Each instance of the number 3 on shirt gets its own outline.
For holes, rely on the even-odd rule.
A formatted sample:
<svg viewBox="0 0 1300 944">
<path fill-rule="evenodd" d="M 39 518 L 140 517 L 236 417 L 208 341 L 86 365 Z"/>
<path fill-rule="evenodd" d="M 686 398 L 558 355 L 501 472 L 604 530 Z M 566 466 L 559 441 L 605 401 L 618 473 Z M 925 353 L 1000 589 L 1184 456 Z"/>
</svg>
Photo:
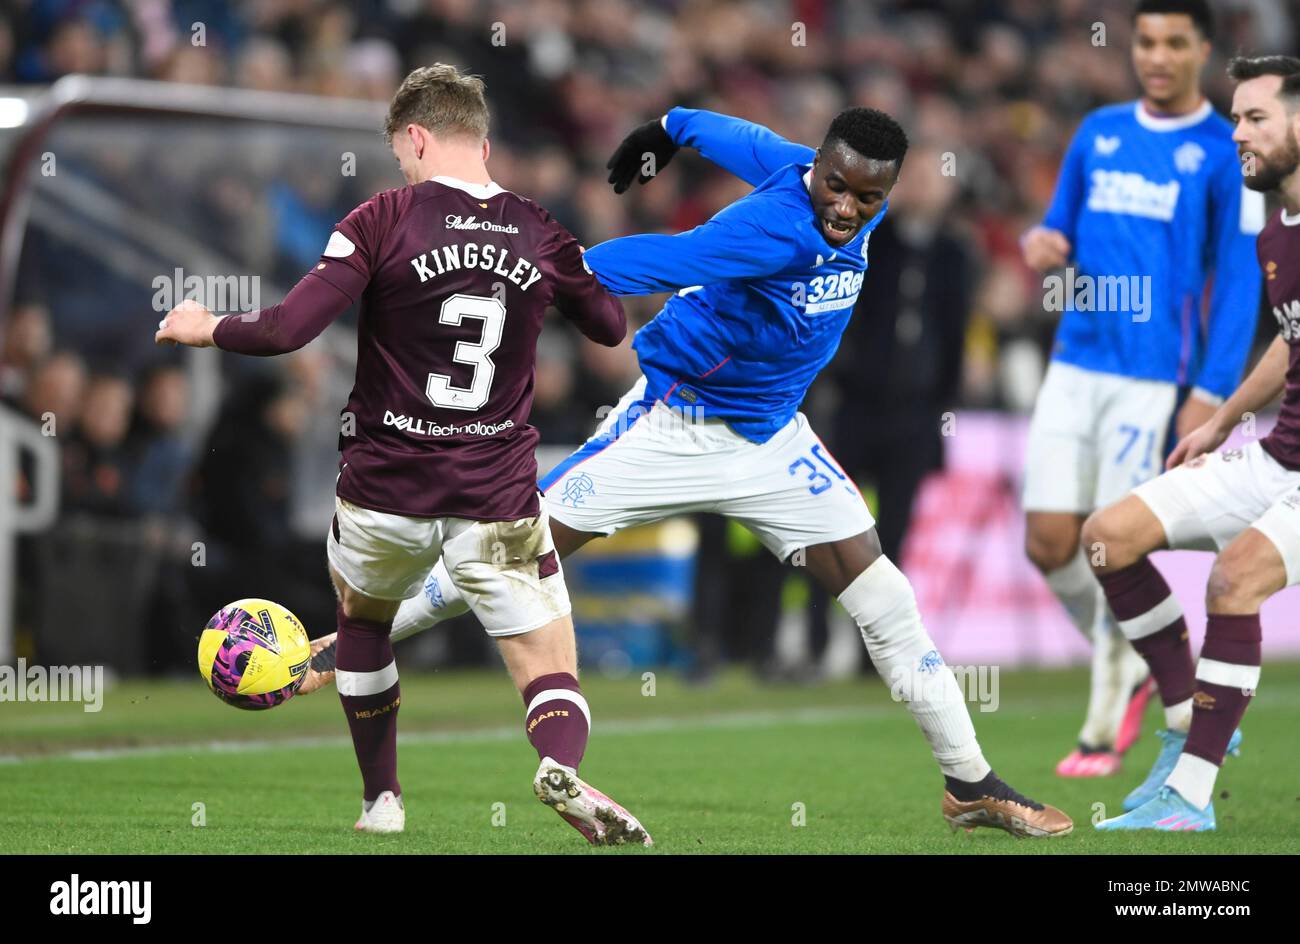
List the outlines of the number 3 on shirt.
<svg viewBox="0 0 1300 944">
<path fill-rule="evenodd" d="M 446 299 L 441 306 L 438 319 L 441 324 L 460 326 L 465 318 L 477 318 L 483 321 L 482 337 L 479 342 L 457 341 L 453 355 L 454 362 L 473 366 L 474 372 L 468 387 L 453 386 L 449 375 L 429 372 L 425 394 L 434 405 L 442 408 L 472 411 L 479 409 L 487 402 L 494 377 L 495 365 L 489 356 L 500 346 L 506 312 L 504 305 L 495 298 L 457 294 Z"/>
</svg>

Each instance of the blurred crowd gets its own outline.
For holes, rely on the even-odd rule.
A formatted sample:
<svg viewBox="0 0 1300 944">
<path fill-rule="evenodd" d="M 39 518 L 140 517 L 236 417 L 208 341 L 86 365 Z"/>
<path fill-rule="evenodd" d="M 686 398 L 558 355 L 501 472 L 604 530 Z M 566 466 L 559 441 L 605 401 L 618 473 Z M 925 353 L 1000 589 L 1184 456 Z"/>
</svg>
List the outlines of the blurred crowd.
<svg viewBox="0 0 1300 944">
<path fill-rule="evenodd" d="M 179 435 L 189 400 L 187 375 L 179 366 L 159 362 L 133 376 L 106 370 L 89 370 L 83 357 L 69 349 L 53 350 L 48 310 L 29 302 L 14 309 L 0 354 L 0 401 L 26 415 L 59 442 L 61 449 L 62 508 L 71 512 L 87 512 L 112 518 L 175 514 L 182 507 L 184 481 L 190 465 L 190 451 Z M 29 478 L 19 478 L 20 490 L 31 488 Z M 20 494 L 20 500 L 29 501 L 30 495 Z"/>
<path fill-rule="evenodd" d="M 959 392 L 965 404 L 1024 408 L 1036 385 L 1035 361 L 1014 343 L 1027 337 L 1042 346 L 1053 325 L 1042 316 L 1037 283 L 1018 258 L 1017 235 L 1042 213 L 1069 135 L 1087 109 L 1136 95 L 1129 59 L 1129 0 L 664 0 L 634 3 L 623 0 L 269 0 L 4 0 L 9 15 L 0 19 L 0 82 L 46 83 L 73 72 L 386 101 L 409 67 L 439 59 L 484 75 L 494 112 L 492 172 L 503 185 L 539 200 L 588 245 L 632 231 L 687 229 L 746 191 L 744 183 L 696 162 L 620 199 L 604 183 L 603 162 L 631 126 L 678 103 L 716 109 L 761 122 L 795 140 L 816 144 L 836 111 L 849 104 L 875 105 L 897 116 L 921 148 L 909 162 L 908 174 L 922 179 L 952 172 L 959 184 L 944 217 L 944 228 L 962 236 L 979 261 Z M 258 233 L 289 247 L 281 280 L 311 264 L 323 232 L 359 193 L 321 187 L 308 168 L 307 177 L 251 195 L 227 175 L 215 175 L 199 213 L 211 218 L 233 213 L 245 221 L 228 250 L 244 260 L 265 259 Z M 1223 0 L 1217 4 L 1219 51 L 1294 52 L 1300 19 L 1286 0 Z M 1229 95 L 1221 56 L 1208 67 L 1208 91 L 1222 110 Z M 259 212 L 275 218 L 267 227 L 246 222 Z"/>
<path fill-rule="evenodd" d="M 871 270 L 842 353 L 804 406 L 851 472 L 872 479 L 902 520 L 881 520 L 887 550 L 896 554 L 919 479 L 943 462 L 936 417 L 950 407 L 1028 410 L 1038 386 L 1054 321 L 1042 311 L 1039 279 L 1021 263 L 1017 238 L 1047 206 L 1066 144 L 1085 111 L 1138 93 L 1129 62 L 1129 0 L 418 0 L 0 0 L 0 84 L 43 85 L 73 73 L 387 101 L 409 68 L 442 60 L 484 76 L 493 113 L 491 171 L 501 185 L 539 201 L 588 246 L 626 233 L 688 229 L 749 190 L 745 184 L 687 153 L 649 185 L 617 197 L 605 181 L 604 162 L 631 127 L 678 104 L 721 111 L 763 123 L 791 139 L 816 146 L 834 114 L 848 105 L 876 106 L 899 118 L 913 142 L 886 221 L 871 243 Z M 276 139 L 198 124 L 180 136 L 147 123 L 87 119 L 58 149 L 89 189 L 75 192 L 69 176 L 39 184 L 78 221 L 108 197 L 141 221 L 137 246 L 112 259 L 63 230 L 28 228 L 15 303 L 0 330 L 0 398 L 33 418 L 58 417 L 65 509 L 99 516 L 195 522 L 218 543 L 260 533 L 267 556 L 242 565 L 274 567 L 286 541 L 310 541 L 317 568 L 319 510 L 332 488 L 333 414 L 348 381 L 347 353 L 306 351 L 272 374 L 224 359 L 220 370 L 241 379 L 196 427 L 187 363 L 152 349 L 149 272 L 168 272 L 165 249 L 193 237 L 228 271 L 258 274 L 268 305 L 315 261 L 333 223 L 374 191 L 402 183 L 379 139 L 287 132 Z M 559 330 L 542 338 L 533 422 L 551 445 L 579 442 L 636 375 L 630 348 L 602 349 Z M 1287 0 L 1222 0 L 1206 89 L 1221 112 L 1230 98 L 1223 63 L 1232 52 L 1296 52 L 1300 14 Z M 259 456 L 252 481 L 222 480 L 223 463 Z M 633 323 L 644 323 L 660 304 L 655 298 L 626 300 Z M 357 174 L 339 175 L 339 154 L 351 146 L 361 158 Z M 909 457 L 906 469 L 878 464 L 887 455 Z"/>
</svg>

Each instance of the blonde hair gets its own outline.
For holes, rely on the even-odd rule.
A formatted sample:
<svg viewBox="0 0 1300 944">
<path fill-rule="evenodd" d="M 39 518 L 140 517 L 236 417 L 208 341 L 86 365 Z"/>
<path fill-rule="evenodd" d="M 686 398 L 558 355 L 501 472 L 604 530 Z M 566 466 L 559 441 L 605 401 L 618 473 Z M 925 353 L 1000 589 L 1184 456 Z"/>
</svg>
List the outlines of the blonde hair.
<svg viewBox="0 0 1300 944">
<path fill-rule="evenodd" d="M 384 125 L 384 138 L 388 142 L 407 125 L 413 123 L 424 128 L 437 137 L 465 137 L 479 142 L 488 136 L 489 113 L 484 94 L 485 85 L 479 76 L 463 74 L 454 66 L 442 62 L 413 70 L 404 80 L 392 99 Z"/>
</svg>

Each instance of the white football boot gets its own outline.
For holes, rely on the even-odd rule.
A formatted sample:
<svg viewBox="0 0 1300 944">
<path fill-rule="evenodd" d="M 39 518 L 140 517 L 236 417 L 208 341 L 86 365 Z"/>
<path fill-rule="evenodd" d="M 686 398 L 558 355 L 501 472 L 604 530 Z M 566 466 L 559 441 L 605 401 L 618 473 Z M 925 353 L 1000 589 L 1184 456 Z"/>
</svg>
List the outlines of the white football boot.
<svg viewBox="0 0 1300 944">
<path fill-rule="evenodd" d="M 575 771 L 547 757 L 541 763 L 534 780 L 533 789 L 539 800 L 556 811 L 564 819 L 572 825 L 593 845 L 608 845 L 637 844 L 651 847 L 653 840 L 636 818 L 616 802 L 578 777 Z"/>
<path fill-rule="evenodd" d="M 354 827 L 358 831 L 377 833 L 400 833 L 404 831 L 405 813 L 402 798 L 391 791 L 383 791 L 375 801 L 367 808 L 364 800 L 361 815 Z"/>
</svg>

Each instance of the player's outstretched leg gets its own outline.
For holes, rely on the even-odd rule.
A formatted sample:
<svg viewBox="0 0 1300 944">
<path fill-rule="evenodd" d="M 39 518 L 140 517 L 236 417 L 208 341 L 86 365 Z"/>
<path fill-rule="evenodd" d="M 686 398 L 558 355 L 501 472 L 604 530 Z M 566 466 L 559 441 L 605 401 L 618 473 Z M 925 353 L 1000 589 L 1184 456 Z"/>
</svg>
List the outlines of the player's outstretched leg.
<svg viewBox="0 0 1300 944">
<path fill-rule="evenodd" d="M 576 676 L 576 654 L 572 621 L 566 617 L 522 635 L 498 637 L 499 648 L 525 703 L 525 732 L 541 760 L 533 782 L 534 795 L 576 828 L 592 845 L 653 844 L 650 836 L 632 813 L 578 776 L 578 768 L 586 749 L 591 721 L 589 708 Z"/>
<path fill-rule="evenodd" d="M 363 810 L 354 827 L 361 832 L 394 833 L 404 830 L 405 814 L 397 772 L 397 717 L 401 702 L 399 681 L 390 638 L 391 618 L 397 604 L 361 596 L 333 575 L 342 599 L 337 609 L 337 678 L 340 701 L 347 719 L 363 781 Z"/>
<path fill-rule="evenodd" d="M 441 622 L 464 614 L 469 611 L 469 605 L 448 574 L 444 561 L 440 558 L 426 579 L 421 592 L 401 602 L 394 620 L 393 639 L 396 642 L 428 629 Z"/>
<path fill-rule="evenodd" d="M 392 641 L 397 642 L 469 611 L 468 602 L 449 576 L 444 559 L 440 558 L 426 579 L 421 592 L 402 601 L 393 619 Z M 298 691 L 299 695 L 309 694 L 334 682 L 336 633 L 311 641 L 312 663 Z M 561 558 L 565 558 L 597 535 L 574 530 L 551 518 L 549 528 L 554 547 Z"/>
<path fill-rule="evenodd" d="M 432 627 L 438 623 L 466 613 L 469 607 L 463 596 L 450 579 L 443 560 L 439 560 L 426 579 L 421 592 L 401 602 L 393 621 L 391 640 L 396 642 Z M 337 634 L 332 634 L 311 641 L 312 660 L 309 669 L 298 690 L 298 695 L 310 694 L 335 681 Z"/>
<path fill-rule="evenodd" d="M 1021 795 L 998 777 L 983 756 L 960 687 L 923 626 L 910 582 L 880 550 L 874 529 L 857 537 L 807 548 L 808 567 L 839 600 L 858 625 L 873 662 L 895 695 L 903 700 L 923 732 L 944 775 L 945 787 L 941 805 L 942 815 L 952 828 L 995 827 L 1022 837 L 1047 837 L 1067 834 L 1074 828 L 1071 819 L 1061 811 Z"/>
</svg>

